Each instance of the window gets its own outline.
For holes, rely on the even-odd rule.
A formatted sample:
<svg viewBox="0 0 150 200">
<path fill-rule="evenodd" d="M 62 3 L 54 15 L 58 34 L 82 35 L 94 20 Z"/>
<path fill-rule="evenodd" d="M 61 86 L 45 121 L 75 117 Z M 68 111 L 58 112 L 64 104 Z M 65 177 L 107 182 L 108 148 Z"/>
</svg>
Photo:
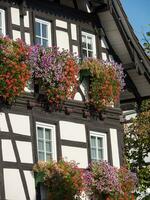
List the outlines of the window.
<svg viewBox="0 0 150 200">
<path fill-rule="evenodd" d="M 39 160 L 47 161 L 52 160 L 56 160 L 56 139 L 55 126 L 53 125 L 46 124 L 37 122 L 36 124 L 37 140 L 38 159 Z"/>
<path fill-rule="evenodd" d="M 5 11 L 1 9 L 0 10 L 0 35 L 6 35 L 5 21 Z"/>
<path fill-rule="evenodd" d="M 35 22 L 35 43 L 38 44 L 39 44 L 45 47 L 51 46 L 51 26 L 50 22 L 44 21 L 40 19 L 37 19 L 36 17 Z"/>
<path fill-rule="evenodd" d="M 107 145 L 106 134 L 97 132 L 92 132 L 91 130 L 90 135 L 90 140 L 91 156 L 91 160 L 94 161 L 104 160 L 108 160 L 107 155 Z"/>
<path fill-rule="evenodd" d="M 85 57 L 96 57 L 96 48 L 95 35 L 84 32 L 82 32 L 82 56 Z"/>
</svg>

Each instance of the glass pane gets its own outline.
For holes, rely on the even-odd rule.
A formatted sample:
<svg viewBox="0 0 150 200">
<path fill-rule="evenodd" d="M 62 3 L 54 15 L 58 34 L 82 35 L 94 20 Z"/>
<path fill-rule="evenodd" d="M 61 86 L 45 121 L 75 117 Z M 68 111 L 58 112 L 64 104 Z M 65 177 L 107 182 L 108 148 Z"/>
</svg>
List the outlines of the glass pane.
<svg viewBox="0 0 150 200">
<path fill-rule="evenodd" d="M 43 42 L 42 46 L 47 47 L 48 47 L 48 40 L 44 39 L 42 39 L 42 44 Z"/>
<path fill-rule="evenodd" d="M 93 52 L 92 51 L 88 51 L 88 57 L 93 57 Z"/>
<path fill-rule="evenodd" d="M 49 161 L 47 160 L 52 160 L 52 154 L 51 153 L 47 153 L 46 156 L 46 160 Z"/>
<path fill-rule="evenodd" d="M 40 24 L 41 23 L 37 22 L 35 24 L 35 29 L 36 35 L 41 36 Z"/>
<path fill-rule="evenodd" d="M 43 128 L 41 127 L 37 127 L 38 134 L 38 138 L 42 138 L 43 140 Z"/>
<path fill-rule="evenodd" d="M 3 35 L 2 30 L 2 28 L 0 28 L 0 35 Z"/>
<path fill-rule="evenodd" d="M 38 152 L 38 156 L 39 160 L 43 160 L 44 162 L 44 152 Z"/>
<path fill-rule="evenodd" d="M 86 57 L 87 57 L 87 50 L 82 49 L 82 52 L 83 58 Z"/>
<path fill-rule="evenodd" d="M 46 152 L 52 152 L 52 147 L 51 149 L 52 145 L 51 142 L 46 142 Z"/>
<path fill-rule="evenodd" d="M 51 129 L 45 129 L 45 136 L 46 140 L 51 140 Z"/>
<path fill-rule="evenodd" d="M 96 159 L 96 149 L 95 148 L 91 148 L 91 157 L 92 159 Z"/>
<path fill-rule="evenodd" d="M 87 37 L 87 42 L 88 48 L 89 50 L 93 50 L 92 39 L 91 37 Z"/>
<path fill-rule="evenodd" d="M 82 35 L 82 47 L 85 48 L 86 48 L 86 36 Z"/>
<path fill-rule="evenodd" d="M 98 152 L 98 160 L 103 160 L 103 149 L 99 149 Z"/>
<path fill-rule="evenodd" d="M 44 150 L 44 141 L 40 140 L 38 140 L 38 150 Z"/>
<path fill-rule="evenodd" d="M 36 37 L 35 42 L 37 44 L 38 44 L 42 45 L 41 40 L 41 38 Z"/>
<path fill-rule="evenodd" d="M 98 146 L 98 148 L 102 148 L 103 146 L 103 139 L 101 138 L 97 138 Z"/>
<path fill-rule="evenodd" d="M 97 137 L 91 136 L 91 147 L 96 147 L 96 138 Z"/>
<path fill-rule="evenodd" d="M 48 38 L 48 29 L 47 25 L 43 24 L 42 25 L 42 37 Z"/>
</svg>

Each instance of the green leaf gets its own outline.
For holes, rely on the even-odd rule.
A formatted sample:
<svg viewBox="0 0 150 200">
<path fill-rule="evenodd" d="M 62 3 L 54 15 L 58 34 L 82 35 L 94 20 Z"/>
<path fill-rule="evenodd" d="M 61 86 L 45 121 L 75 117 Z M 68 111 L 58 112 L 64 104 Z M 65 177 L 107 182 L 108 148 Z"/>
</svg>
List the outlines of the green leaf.
<svg viewBox="0 0 150 200">
<path fill-rule="evenodd" d="M 44 181 L 44 177 L 45 173 L 43 172 L 37 172 L 39 173 L 35 173 L 35 184 L 37 188 L 38 183 L 43 183 Z"/>
<path fill-rule="evenodd" d="M 89 77 L 91 74 L 89 70 L 90 69 L 84 69 L 80 70 L 80 82 L 82 82 L 84 78 L 85 77 Z"/>
</svg>

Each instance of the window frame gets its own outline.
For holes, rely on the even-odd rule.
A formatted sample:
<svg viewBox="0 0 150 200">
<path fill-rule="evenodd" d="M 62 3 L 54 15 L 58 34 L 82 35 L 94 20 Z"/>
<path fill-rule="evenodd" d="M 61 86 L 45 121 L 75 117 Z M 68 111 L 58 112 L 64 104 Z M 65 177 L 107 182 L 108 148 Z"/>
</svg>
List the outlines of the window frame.
<svg viewBox="0 0 150 200">
<path fill-rule="evenodd" d="M 36 42 L 36 38 L 39 38 L 43 40 L 44 39 L 48 41 L 48 46 L 47 47 L 53 46 L 52 45 L 52 35 L 51 30 L 52 32 L 51 27 L 51 22 L 37 18 L 35 18 L 35 44 L 38 44 Z M 42 36 L 38 36 L 36 33 L 36 22 L 42 24 L 46 25 L 47 26 L 48 34 L 47 32 L 48 36 L 47 38 L 46 38 Z M 42 44 L 39 45 L 43 46 L 43 41 Z"/>
<path fill-rule="evenodd" d="M 0 8 L 1 18 L 2 16 L 1 20 L 2 24 L 1 29 L 2 27 L 2 35 L 5 36 L 6 34 L 6 25 L 5 14 L 5 10 Z"/>
<path fill-rule="evenodd" d="M 108 161 L 108 153 L 107 146 L 108 148 L 107 143 L 107 134 L 105 133 L 100 132 L 90 131 L 90 149 L 91 157 L 91 161 L 101 161 L 98 157 L 98 146 L 96 141 L 96 159 L 94 159 L 92 158 L 91 147 L 92 149 L 91 144 L 91 136 L 96 137 L 96 140 L 98 138 L 102 138 L 103 150 L 103 159 L 101 160 L 105 160 Z"/>
<path fill-rule="evenodd" d="M 44 123 L 40 122 L 36 122 L 36 135 L 37 139 L 36 137 L 37 149 L 37 156 L 39 161 L 39 154 L 40 150 L 38 148 L 38 139 L 39 141 L 38 132 L 38 127 L 46 129 L 50 129 L 51 131 L 52 142 L 51 140 L 52 148 L 51 146 L 52 150 L 52 160 L 58 161 L 57 160 L 57 156 L 56 141 L 56 129 L 55 125 Z M 46 153 L 47 153 L 46 149 L 46 145 L 45 132 L 44 133 L 44 160 L 42 161 L 48 161 L 46 158 Z"/>
<path fill-rule="evenodd" d="M 96 36 L 93 34 L 83 31 L 81 31 L 81 49 L 83 52 L 83 49 L 87 51 L 93 52 L 93 56 L 92 57 L 96 58 L 97 57 L 96 46 Z M 92 39 L 93 49 L 93 50 L 88 49 L 87 46 L 87 42 L 86 44 L 86 48 L 84 48 L 82 47 L 83 39 L 82 41 L 82 36 L 85 36 L 87 41 L 87 37 L 90 37 Z M 87 57 L 89 57 L 88 54 Z M 83 56 L 83 53 L 82 54 Z"/>
</svg>

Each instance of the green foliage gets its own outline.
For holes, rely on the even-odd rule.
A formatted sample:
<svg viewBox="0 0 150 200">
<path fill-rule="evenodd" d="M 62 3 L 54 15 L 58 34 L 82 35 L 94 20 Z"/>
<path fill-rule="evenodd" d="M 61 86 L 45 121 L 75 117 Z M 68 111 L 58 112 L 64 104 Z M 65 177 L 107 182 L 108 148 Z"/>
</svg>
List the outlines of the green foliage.
<svg viewBox="0 0 150 200">
<path fill-rule="evenodd" d="M 149 100 L 142 102 L 141 109 L 141 113 L 138 114 L 136 118 L 132 120 L 132 124 L 130 125 L 125 133 L 124 137 L 125 145 L 125 155 L 129 164 L 131 170 L 132 170 L 136 171 L 139 179 L 139 191 L 144 191 L 144 193 L 149 186 L 150 188 L 150 164 L 149 167 L 145 161 L 145 157 L 149 155 L 148 154 L 150 151 L 150 100 Z"/>
<path fill-rule="evenodd" d="M 150 31 L 145 34 L 147 35 L 144 35 L 144 44 L 143 44 L 145 51 L 148 55 L 149 57 L 150 55 Z M 149 26 L 150 26 L 150 25 L 149 24 Z"/>
<path fill-rule="evenodd" d="M 61 160 L 57 162 L 53 161 L 48 162 L 40 161 L 38 163 L 34 165 L 33 170 L 35 172 L 35 176 L 36 184 L 41 183 L 45 185 L 48 189 L 50 197 L 51 200 L 59 200 L 63 199 L 72 200 L 80 199 L 80 196 L 83 188 L 82 171 L 78 168 L 76 163 L 72 161 L 73 162 L 66 162 L 63 160 Z"/>
</svg>

